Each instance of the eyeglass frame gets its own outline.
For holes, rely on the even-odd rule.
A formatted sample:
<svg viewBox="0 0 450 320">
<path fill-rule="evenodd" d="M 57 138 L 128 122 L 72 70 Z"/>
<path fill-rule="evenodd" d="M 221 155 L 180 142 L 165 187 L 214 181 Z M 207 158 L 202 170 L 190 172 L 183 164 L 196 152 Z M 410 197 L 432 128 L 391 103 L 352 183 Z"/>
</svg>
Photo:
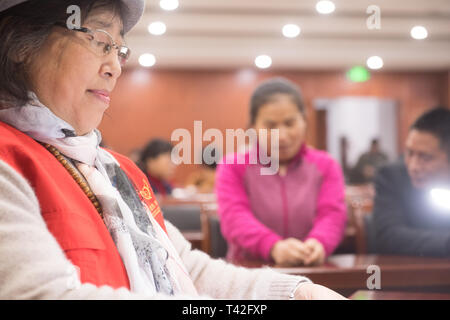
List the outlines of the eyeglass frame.
<svg viewBox="0 0 450 320">
<path fill-rule="evenodd" d="M 111 43 L 105 43 L 103 49 L 105 53 L 104 56 L 105 56 L 109 55 L 112 51 L 113 48 L 118 50 L 118 57 L 125 60 L 125 63 L 120 63 L 122 67 L 123 66 L 125 65 L 131 55 L 131 50 L 129 47 L 122 45 L 119 46 L 114 40 L 112 36 L 106 31 L 102 29 L 91 29 L 86 27 L 72 28 L 74 29 L 69 28 L 66 24 L 61 22 L 58 22 L 53 25 L 58 26 L 65 28 L 70 31 L 74 31 L 83 33 L 88 34 L 90 34 L 93 38 L 93 39 L 89 41 L 95 41 L 94 32 L 101 32 L 105 34 L 109 37 Z M 123 48 L 127 49 L 128 56 L 129 57 L 125 58 L 121 54 L 121 49 L 124 49 Z M 108 45 L 111 46 L 111 49 L 106 49 Z"/>
</svg>

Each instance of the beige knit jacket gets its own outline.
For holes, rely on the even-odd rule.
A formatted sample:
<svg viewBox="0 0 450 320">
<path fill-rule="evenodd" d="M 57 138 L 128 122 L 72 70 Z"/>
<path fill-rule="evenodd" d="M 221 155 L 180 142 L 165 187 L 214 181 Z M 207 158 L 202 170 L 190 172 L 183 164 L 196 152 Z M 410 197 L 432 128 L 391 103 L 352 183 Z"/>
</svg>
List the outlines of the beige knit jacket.
<svg viewBox="0 0 450 320">
<path fill-rule="evenodd" d="M 223 261 L 213 259 L 199 250 L 192 250 L 190 244 L 174 226 L 166 221 L 168 234 L 188 271 L 200 296 L 185 296 L 181 295 L 171 296 L 160 294 L 149 296 L 135 294 L 125 289 L 115 289 L 105 286 L 99 287 L 89 284 L 76 285 L 76 274 L 72 265 L 55 239 L 49 231 L 41 215 L 38 201 L 32 188 L 25 179 L 6 163 L 0 160 L 0 299 L 205 299 L 287 299 L 299 283 L 308 279 L 304 277 L 285 275 L 268 268 L 252 270 L 234 266 Z"/>
</svg>

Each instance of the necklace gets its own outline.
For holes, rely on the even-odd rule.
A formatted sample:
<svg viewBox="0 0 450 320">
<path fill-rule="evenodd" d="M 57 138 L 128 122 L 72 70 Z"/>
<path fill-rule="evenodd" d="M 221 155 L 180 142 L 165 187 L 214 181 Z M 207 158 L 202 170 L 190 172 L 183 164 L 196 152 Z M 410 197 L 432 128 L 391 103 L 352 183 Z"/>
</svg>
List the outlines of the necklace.
<svg viewBox="0 0 450 320">
<path fill-rule="evenodd" d="M 75 181 L 80 187 L 92 203 L 103 220 L 103 211 L 101 206 L 98 200 L 85 180 L 77 171 L 78 171 L 58 150 L 58 149 L 51 145 L 46 143 L 41 143 L 64 167 L 70 174 Z"/>
</svg>

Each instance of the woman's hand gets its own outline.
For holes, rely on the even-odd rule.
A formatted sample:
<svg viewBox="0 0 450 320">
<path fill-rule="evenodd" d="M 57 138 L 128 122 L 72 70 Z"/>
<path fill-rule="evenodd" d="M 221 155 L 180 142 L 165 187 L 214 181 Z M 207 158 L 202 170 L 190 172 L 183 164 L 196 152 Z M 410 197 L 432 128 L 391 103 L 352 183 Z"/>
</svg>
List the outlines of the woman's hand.
<svg viewBox="0 0 450 320">
<path fill-rule="evenodd" d="M 310 254 L 304 259 L 304 264 L 307 266 L 317 265 L 321 265 L 323 264 L 325 260 L 326 254 L 325 250 L 322 244 L 317 240 L 313 238 L 312 238 L 305 240 L 304 244 L 309 250 Z"/>
<path fill-rule="evenodd" d="M 285 267 L 302 265 L 306 258 L 310 256 L 312 252 L 310 247 L 306 246 L 306 244 L 299 240 L 294 238 L 289 238 L 276 242 L 271 251 L 271 255 L 276 264 L 276 265 Z"/>
<path fill-rule="evenodd" d="M 303 242 L 295 238 L 290 238 L 278 241 L 272 248 L 271 255 L 277 266 L 288 267 L 303 265 L 308 266 L 314 266 L 321 265 L 325 262 L 326 254 L 324 247 L 318 240 L 311 238 Z"/>
<path fill-rule="evenodd" d="M 323 286 L 317 284 L 311 283 L 301 283 L 294 293 L 294 298 L 297 300 L 348 300 L 348 299 L 336 292 Z"/>
</svg>

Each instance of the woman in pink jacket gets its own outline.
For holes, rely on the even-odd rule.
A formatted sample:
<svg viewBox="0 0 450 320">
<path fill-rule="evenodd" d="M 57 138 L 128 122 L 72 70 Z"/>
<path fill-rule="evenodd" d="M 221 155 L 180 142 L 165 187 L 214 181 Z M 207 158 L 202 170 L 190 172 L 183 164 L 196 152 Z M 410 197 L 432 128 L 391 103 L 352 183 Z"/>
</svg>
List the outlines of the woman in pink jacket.
<svg viewBox="0 0 450 320">
<path fill-rule="evenodd" d="M 276 78 L 264 82 L 253 93 L 250 104 L 250 121 L 252 129 L 279 129 L 279 154 L 277 160 L 279 164 L 278 173 L 271 175 L 261 175 L 262 161 L 250 161 L 264 144 L 260 140 L 257 145 L 245 153 L 238 153 L 227 156 L 217 170 L 216 190 L 222 231 L 228 243 L 228 259 L 234 261 L 246 259 L 261 259 L 285 266 L 304 265 L 320 265 L 336 248 L 343 237 L 347 215 L 344 197 L 344 179 L 340 165 L 325 152 L 313 149 L 305 144 L 305 138 L 307 125 L 304 106 L 301 95 L 297 87 L 286 79 Z M 269 141 L 266 150 L 271 150 Z"/>
</svg>

